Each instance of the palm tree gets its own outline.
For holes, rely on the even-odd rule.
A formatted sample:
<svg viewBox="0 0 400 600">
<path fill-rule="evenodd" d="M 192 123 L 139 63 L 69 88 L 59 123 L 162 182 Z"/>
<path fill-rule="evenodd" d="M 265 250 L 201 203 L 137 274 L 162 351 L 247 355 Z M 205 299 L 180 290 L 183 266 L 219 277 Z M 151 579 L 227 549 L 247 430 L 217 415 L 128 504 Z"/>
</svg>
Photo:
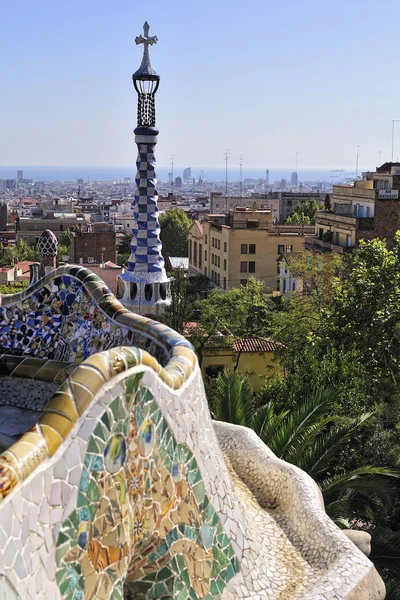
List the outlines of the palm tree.
<svg viewBox="0 0 400 600">
<path fill-rule="evenodd" d="M 372 415 L 372 413 L 365 413 L 354 419 L 339 423 L 333 412 L 336 397 L 332 389 L 321 388 L 311 393 L 309 398 L 293 410 L 278 411 L 272 400 L 259 408 L 247 378 L 232 372 L 225 372 L 218 375 L 212 413 L 215 419 L 239 425 L 251 427 L 278 457 L 299 467 L 310 475 L 318 483 L 323 495 L 327 514 L 341 527 L 349 527 L 353 521 L 361 519 L 378 522 L 386 503 L 395 495 L 397 490 L 392 478 L 400 477 L 399 471 L 386 467 L 362 466 L 356 469 L 350 470 L 338 466 L 339 456 L 349 442 Z"/>
</svg>

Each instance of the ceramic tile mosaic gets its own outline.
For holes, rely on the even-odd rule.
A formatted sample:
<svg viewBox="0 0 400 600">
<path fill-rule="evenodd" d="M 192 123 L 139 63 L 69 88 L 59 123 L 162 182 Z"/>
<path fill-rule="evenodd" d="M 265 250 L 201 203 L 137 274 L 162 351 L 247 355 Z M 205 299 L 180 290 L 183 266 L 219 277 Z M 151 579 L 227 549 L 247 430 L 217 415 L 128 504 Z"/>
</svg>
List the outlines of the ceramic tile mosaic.
<svg viewBox="0 0 400 600">
<path fill-rule="evenodd" d="M 25 398 L 17 399 L 17 386 L 32 398 L 32 409 L 38 409 L 50 393 L 57 388 L 35 424 L 0 455 L 0 592 L 14 599 L 95 600 L 141 600 L 156 598 L 180 600 L 372 600 L 384 597 L 384 588 L 370 561 L 348 540 L 325 514 L 316 484 L 304 472 L 276 458 L 251 430 L 211 421 L 198 364 L 188 341 L 159 323 L 129 313 L 107 292 L 99 278 L 88 278 L 86 271 L 68 267 L 37 283 L 31 291 L 4 301 L 3 309 L 14 306 L 15 319 L 23 323 L 28 310 L 19 315 L 20 305 L 34 295 L 38 312 L 46 310 L 54 301 L 60 310 L 62 275 L 83 283 L 79 294 L 98 305 L 99 315 L 106 316 L 111 336 L 117 326 L 146 341 L 147 347 L 161 349 L 162 363 L 142 348 L 122 346 L 94 353 L 78 365 L 27 355 L 32 350 L 28 343 L 22 356 L 0 356 L 0 377 L 11 408 L 29 408 Z M 42 288 L 54 290 L 41 295 L 42 307 L 37 300 Z M 74 348 L 69 357 L 80 360 Z M 15 389 L 9 384 L 15 378 Z"/>
</svg>

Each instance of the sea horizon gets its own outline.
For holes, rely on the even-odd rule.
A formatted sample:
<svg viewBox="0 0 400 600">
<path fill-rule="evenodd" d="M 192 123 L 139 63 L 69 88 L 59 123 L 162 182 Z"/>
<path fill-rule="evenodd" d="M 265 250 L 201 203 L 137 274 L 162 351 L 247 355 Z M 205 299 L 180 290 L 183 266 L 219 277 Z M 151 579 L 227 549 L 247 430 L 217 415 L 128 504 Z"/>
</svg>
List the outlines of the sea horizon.
<svg viewBox="0 0 400 600">
<path fill-rule="evenodd" d="M 80 178 L 90 182 L 99 181 L 119 181 L 127 177 L 135 178 L 136 172 L 136 165 L 107 166 L 101 165 L 97 166 L 67 165 L 60 166 L 54 165 L 47 166 L 43 165 L 2 165 L 0 169 L 0 179 L 14 179 L 17 175 L 17 170 L 22 170 L 25 179 L 65 182 L 75 181 Z M 312 181 L 337 182 L 341 179 L 354 177 L 356 171 L 349 169 L 334 167 L 330 168 L 298 168 L 298 175 L 299 181 Z M 225 181 L 226 174 L 225 167 L 199 166 L 191 166 L 192 177 L 198 180 L 201 175 L 203 179 L 211 181 Z M 295 170 L 290 167 L 270 167 L 269 172 L 269 180 L 271 184 L 282 179 L 290 180 L 291 175 Z M 266 167 L 243 167 L 243 179 L 265 179 L 266 173 Z M 168 175 L 171 171 L 171 166 L 157 165 L 155 170 L 159 181 L 168 181 Z M 233 182 L 240 181 L 239 167 L 228 167 L 228 181 Z M 184 167 L 178 165 L 174 167 L 174 177 L 182 177 Z M 359 167 L 359 175 L 366 169 Z"/>
</svg>

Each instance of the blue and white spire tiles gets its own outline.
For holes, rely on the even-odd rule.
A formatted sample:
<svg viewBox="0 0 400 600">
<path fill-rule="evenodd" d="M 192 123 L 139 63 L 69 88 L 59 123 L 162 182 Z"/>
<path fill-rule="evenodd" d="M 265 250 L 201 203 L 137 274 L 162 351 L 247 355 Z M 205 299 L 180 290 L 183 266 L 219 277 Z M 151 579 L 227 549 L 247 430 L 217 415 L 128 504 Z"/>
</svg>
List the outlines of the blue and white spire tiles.
<svg viewBox="0 0 400 600">
<path fill-rule="evenodd" d="M 125 307 L 134 312 L 149 316 L 157 316 L 170 303 L 169 280 L 165 271 L 158 216 L 155 162 L 154 148 L 157 142 L 158 131 L 155 127 L 155 96 L 159 83 L 159 75 L 151 68 L 148 52 L 148 46 L 157 43 L 157 36 L 149 37 L 149 25 L 145 23 L 143 36 L 136 37 L 136 43 L 144 45 L 144 57 L 141 68 L 132 75 L 134 87 L 138 94 L 138 125 L 134 132 L 138 149 L 136 183 L 137 188 L 135 198 L 134 213 L 135 223 L 132 229 L 131 252 L 128 263 L 128 270 L 118 277 L 117 296 Z"/>
</svg>

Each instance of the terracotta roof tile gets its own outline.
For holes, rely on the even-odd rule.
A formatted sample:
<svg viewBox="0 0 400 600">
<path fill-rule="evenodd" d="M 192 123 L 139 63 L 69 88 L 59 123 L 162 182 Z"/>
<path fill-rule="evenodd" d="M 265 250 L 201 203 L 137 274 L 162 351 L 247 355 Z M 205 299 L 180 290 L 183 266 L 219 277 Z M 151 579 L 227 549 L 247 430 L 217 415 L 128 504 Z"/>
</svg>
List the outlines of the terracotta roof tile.
<svg viewBox="0 0 400 600">
<path fill-rule="evenodd" d="M 274 352 L 284 347 L 283 345 L 275 341 L 270 338 L 264 338 L 253 336 L 248 336 L 238 341 L 234 342 L 234 352 Z"/>
</svg>

